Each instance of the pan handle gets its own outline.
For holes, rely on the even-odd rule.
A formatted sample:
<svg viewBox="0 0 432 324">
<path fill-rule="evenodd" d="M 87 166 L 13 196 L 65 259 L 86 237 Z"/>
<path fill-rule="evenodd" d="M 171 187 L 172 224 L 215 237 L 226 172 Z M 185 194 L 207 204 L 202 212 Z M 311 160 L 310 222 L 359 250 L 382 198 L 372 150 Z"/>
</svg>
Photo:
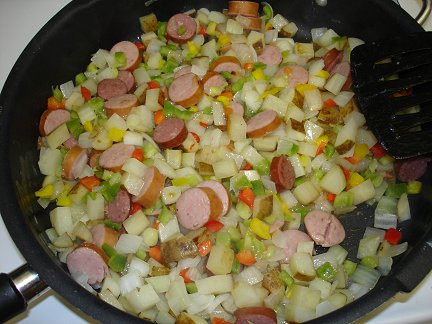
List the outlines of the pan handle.
<svg viewBox="0 0 432 324">
<path fill-rule="evenodd" d="M 420 25 L 423 25 L 429 16 L 431 12 L 432 5 L 431 4 L 431 0 L 422 0 L 422 7 L 419 13 L 415 19 Z"/>
<path fill-rule="evenodd" d="M 37 273 L 31 269 L 29 265 L 25 264 L 9 274 L 4 273 L 0 273 L 0 324 L 12 318 L 26 309 L 29 302 L 30 302 L 41 294 L 46 291 L 48 287 L 44 281 L 42 281 Z"/>
</svg>

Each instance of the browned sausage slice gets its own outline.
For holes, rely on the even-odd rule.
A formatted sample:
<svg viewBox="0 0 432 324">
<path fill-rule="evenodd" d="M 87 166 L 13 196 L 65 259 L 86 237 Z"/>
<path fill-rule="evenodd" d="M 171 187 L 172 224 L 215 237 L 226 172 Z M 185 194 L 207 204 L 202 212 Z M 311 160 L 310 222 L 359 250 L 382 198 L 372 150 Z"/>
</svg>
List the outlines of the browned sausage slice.
<svg viewBox="0 0 432 324">
<path fill-rule="evenodd" d="M 119 79 L 104 79 L 98 83 L 97 89 L 97 93 L 99 97 L 103 98 L 105 100 L 111 99 L 111 98 L 125 94 L 128 93 L 126 84 L 121 80 Z"/>
<path fill-rule="evenodd" d="M 130 158 L 135 148 L 135 146 L 122 143 L 116 143 L 102 153 L 99 158 L 99 165 L 102 167 L 111 171 L 117 172 L 121 170 L 121 168 L 126 161 Z"/>
<path fill-rule="evenodd" d="M 197 25 L 193 18 L 183 13 L 180 13 L 173 16 L 168 20 L 167 27 L 167 33 L 170 39 L 175 42 L 181 44 L 185 43 L 188 41 L 192 40 L 196 33 Z"/>
<path fill-rule="evenodd" d="M 306 84 L 308 81 L 309 76 L 308 72 L 304 67 L 297 65 L 289 65 L 283 68 L 282 68 L 277 72 L 277 76 L 286 76 L 288 79 L 288 83 L 287 87 L 289 88 L 293 88 L 299 84 Z"/>
<path fill-rule="evenodd" d="M 338 51 L 337 49 L 333 48 L 325 54 L 323 58 L 325 66 L 324 65 L 324 70 L 330 72 L 334 67 L 341 59 L 343 54 L 343 51 Z"/>
<path fill-rule="evenodd" d="M 237 102 L 231 101 L 228 106 L 229 107 L 232 109 L 232 114 L 243 116 L 244 114 L 244 109 L 243 105 Z"/>
<path fill-rule="evenodd" d="M 145 185 L 141 188 L 140 192 L 137 196 L 132 198 L 133 202 L 137 202 L 146 208 L 149 208 L 156 202 L 160 195 L 165 183 L 165 176 L 162 175 L 156 167 L 151 167 L 146 170 L 143 179 Z"/>
<path fill-rule="evenodd" d="M 280 262 L 284 263 L 288 263 L 293 254 L 297 251 L 298 244 L 302 242 L 306 242 L 311 241 L 311 237 L 307 234 L 299 230 L 286 230 L 282 232 L 277 232 L 273 234 L 273 238 L 275 243 L 275 246 L 279 247 L 283 249 L 285 254 L 285 258 Z"/>
<path fill-rule="evenodd" d="M 63 144 L 66 148 L 71 149 L 71 148 L 79 145 L 79 142 L 71 135 L 68 140 L 66 140 Z"/>
<path fill-rule="evenodd" d="M 212 71 L 210 71 L 203 77 L 202 82 L 204 88 L 204 92 L 208 95 L 210 95 L 210 91 L 212 87 L 215 87 L 222 88 L 225 86 L 226 82 L 225 78 L 221 75 L 219 73 Z"/>
<path fill-rule="evenodd" d="M 240 72 L 242 69 L 240 61 L 235 57 L 233 56 L 221 56 L 212 62 L 210 69 L 216 72 L 223 72 L 225 71 L 231 73 L 235 72 L 236 73 Z"/>
<path fill-rule="evenodd" d="M 64 109 L 58 109 L 54 110 L 45 110 L 41 116 L 39 125 L 39 129 L 41 136 L 45 136 L 49 134 L 64 123 L 71 119 L 69 110 Z"/>
<path fill-rule="evenodd" d="M 277 191 L 280 192 L 284 190 L 290 190 L 293 186 L 296 178 L 294 169 L 289 159 L 286 156 L 282 155 L 272 159 L 270 167 L 270 178 L 276 185 Z"/>
<path fill-rule="evenodd" d="M 258 61 L 259 61 L 267 65 L 279 65 L 282 61 L 282 53 L 279 47 L 271 45 L 267 45 L 264 49 L 262 53 L 258 56 Z"/>
<path fill-rule="evenodd" d="M 431 158 L 425 157 L 417 157 L 403 160 L 395 160 L 395 169 L 397 176 L 400 180 L 404 182 L 413 181 L 418 179 L 422 177 L 425 173 L 427 169 L 427 165 L 431 160 Z"/>
<path fill-rule="evenodd" d="M 187 128 L 183 120 L 178 118 L 167 118 L 162 121 L 155 129 L 153 136 L 154 141 L 163 149 L 168 149 L 177 147 L 181 145 L 187 137 L 188 133 Z"/>
<path fill-rule="evenodd" d="M 125 84 L 127 88 L 127 93 L 131 93 L 135 88 L 135 79 L 133 75 L 130 71 L 124 70 L 120 70 L 117 78 L 125 83 Z"/>
<path fill-rule="evenodd" d="M 221 216 L 223 208 L 221 200 L 219 198 L 213 190 L 209 188 L 201 187 L 203 188 L 192 188 L 183 192 L 177 201 L 176 206 L 176 214 L 180 224 L 187 229 L 194 230 L 202 227 L 211 219 L 217 220 Z"/>
<path fill-rule="evenodd" d="M 122 52 L 125 54 L 126 62 L 125 66 L 119 69 L 123 70 L 127 70 L 132 71 L 137 68 L 140 63 L 141 63 L 142 57 L 138 48 L 135 44 L 129 41 L 121 41 L 113 46 L 111 50 L 111 53 L 115 54 L 117 52 Z"/>
<path fill-rule="evenodd" d="M 105 102 L 105 107 L 106 115 L 109 117 L 115 113 L 122 117 L 122 118 L 126 118 L 132 108 L 138 106 L 139 104 L 138 98 L 133 94 L 122 94 L 124 95 L 116 96 L 111 98 Z"/>
<path fill-rule="evenodd" d="M 229 210 L 231 207 L 231 197 L 226 188 L 219 182 L 215 180 L 208 180 L 200 183 L 197 187 L 206 187 L 212 189 L 216 194 L 220 200 L 222 204 L 222 216 L 226 215 Z"/>
<path fill-rule="evenodd" d="M 245 1 L 229 1 L 228 4 L 228 14 L 231 15 L 242 15 L 256 17 L 258 16 L 259 5 L 257 2 Z"/>
<path fill-rule="evenodd" d="M 92 285 L 101 283 L 106 276 L 109 275 L 109 270 L 107 264 L 107 258 L 105 254 L 99 247 L 94 244 L 88 243 L 84 243 L 79 246 L 67 256 L 66 261 L 67 266 L 69 270 L 72 274 L 82 274 L 88 276 L 88 283 Z"/>
<path fill-rule="evenodd" d="M 199 78 L 195 74 L 191 73 L 187 73 L 175 79 L 171 84 L 168 89 L 168 95 L 171 101 L 184 107 L 189 107 L 198 103 L 202 97 L 204 93 L 202 84 Z"/>
<path fill-rule="evenodd" d="M 114 247 L 117 242 L 119 237 L 119 233 L 113 229 L 104 225 L 105 224 L 96 224 L 91 230 L 92 235 L 93 239 L 93 244 L 98 245 L 96 246 L 102 247 L 103 244 L 107 244 L 113 247 Z"/>
<path fill-rule="evenodd" d="M 244 29 L 249 30 L 261 31 L 262 27 L 262 19 L 258 17 L 253 17 L 241 15 L 228 15 L 232 17 L 232 18 L 236 18 L 237 16 L 237 20 L 240 22 Z"/>
<path fill-rule="evenodd" d="M 174 73 L 174 79 L 175 79 L 183 75 L 190 73 L 192 73 L 192 66 L 184 66 L 178 70 Z"/>
<path fill-rule="evenodd" d="M 279 118 L 276 112 L 272 110 L 268 110 L 259 113 L 247 121 L 247 135 L 252 138 L 265 136 L 266 134 L 270 133 L 276 129 L 277 129 L 280 124 Z"/>
<path fill-rule="evenodd" d="M 266 307 L 246 307 L 244 308 L 239 308 L 233 313 L 236 318 L 235 324 L 247 324 L 251 323 L 258 324 L 277 324 L 276 318 L 276 314 L 274 310 Z"/>
<path fill-rule="evenodd" d="M 304 218 L 304 222 L 306 230 L 315 243 L 324 247 L 329 247 L 340 243 L 344 240 L 345 236 L 345 231 L 343 226 L 337 218 L 333 215 L 329 213 L 323 211 L 317 210 L 313 210 L 308 213 Z"/>
<path fill-rule="evenodd" d="M 130 208 L 131 203 L 129 193 L 125 190 L 120 190 L 113 201 L 107 204 L 106 209 L 106 214 L 109 219 L 117 223 L 121 223 L 129 216 Z"/>
<path fill-rule="evenodd" d="M 79 146 L 75 146 L 70 149 L 66 154 L 62 162 L 62 175 L 65 179 L 70 180 L 76 179 L 82 171 L 87 163 L 88 159 L 87 151 Z"/>
</svg>

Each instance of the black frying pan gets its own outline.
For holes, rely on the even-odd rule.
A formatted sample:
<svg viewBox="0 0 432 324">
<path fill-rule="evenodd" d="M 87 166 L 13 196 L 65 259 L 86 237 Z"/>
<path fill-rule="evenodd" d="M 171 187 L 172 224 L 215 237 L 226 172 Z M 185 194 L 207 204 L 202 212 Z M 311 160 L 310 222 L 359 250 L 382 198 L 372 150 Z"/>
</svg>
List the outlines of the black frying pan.
<svg viewBox="0 0 432 324">
<path fill-rule="evenodd" d="M 72 304 L 100 321 L 109 323 L 128 322 L 143 322 L 110 306 L 92 295 L 78 285 L 69 275 L 64 266 L 55 258 L 47 247 L 48 240 L 43 231 L 50 226 L 48 212 L 41 209 L 34 198 L 34 191 L 38 189 L 42 179 L 37 169 L 38 153 L 36 146 L 39 116 L 45 108 L 46 99 L 50 94 L 51 86 L 71 79 L 87 65 L 90 54 L 101 48 L 109 48 L 120 40 L 137 38 L 141 34 L 137 18 L 154 11 L 161 20 L 166 20 L 175 13 L 194 8 L 206 7 L 215 10 L 226 8 L 226 1 L 190 0 L 158 0 L 146 8 L 143 0 L 77 0 L 67 6 L 46 25 L 30 43 L 15 65 L 1 93 L 0 104 L 0 211 L 6 225 L 16 244 L 29 263 L 45 282 Z M 340 34 L 357 37 L 369 41 L 404 33 L 422 31 L 421 27 L 407 14 L 390 0 L 328 0 L 328 6 L 318 6 L 314 0 L 269 0 L 275 11 L 296 22 L 299 28 L 296 40 L 310 40 L 309 29 L 316 27 L 330 27 Z M 392 272 L 381 280 L 371 292 L 347 306 L 317 320 L 317 322 L 351 322 L 366 314 L 400 291 L 410 292 L 432 268 L 432 188 L 431 183 L 432 167 L 424 177 L 423 191 L 420 195 L 410 197 L 412 221 L 403 226 L 404 237 L 409 243 L 409 249 L 403 256 L 396 259 Z M 354 256 L 365 226 L 373 224 L 373 208 L 363 206 L 354 213 L 341 217 L 347 230 L 347 238 L 343 245 Z M 11 297 L 7 299 L 0 299 L 0 320 L 7 310 L 18 310 L 26 304 L 14 288 L 9 288 L 9 278 L 5 275 L 0 275 L 0 297 Z"/>
</svg>

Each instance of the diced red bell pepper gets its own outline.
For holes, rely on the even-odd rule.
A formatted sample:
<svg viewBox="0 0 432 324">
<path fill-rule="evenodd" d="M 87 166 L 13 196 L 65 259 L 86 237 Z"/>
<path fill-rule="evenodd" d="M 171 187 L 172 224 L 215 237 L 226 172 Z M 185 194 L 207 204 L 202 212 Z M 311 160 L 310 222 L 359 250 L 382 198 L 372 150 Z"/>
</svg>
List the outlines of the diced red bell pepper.
<svg viewBox="0 0 432 324">
<path fill-rule="evenodd" d="M 144 153 L 143 149 L 139 148 L 137 148 L 132 152 L 132 156 L 131 157 L 136 159 L 142 162 L 144 159 Z"/>
<path fill-rule="evenodd" d="M 191 280 L 187 274 L 187 270 L 188 272 L 189 268 L 184 268 L 186 269 L 181 270 L 179 274 L 179 275 L 184 278 L 183 279 L 185 284 L 190 283 L 194 282 L 193 281 L 192 278 Z"/>
<path fill-rule="evenodd" d="M 211 324 L 231 324 L 231 323 L 224 320 L 223 318 L 213 317 L 211 320 Z"/>
<path fill-rule="evenodd" d="M 331 107 L 335 107 L 337 105 L 335 101 L 334 100 L 330 98 L 330 99 L 325 100 L 323 104 L 324 104 L 324 106 L 329 108 Z"/>
<path fill-rule="evenodd" d="M 89 89 L 83 86 L 80 87 L 81 90 L 81 94 L 84 99 L 86 102 L 90 100 L 91 98 L 91 93 Z"/>
<path fill-rule="evenodd" d="M 145 51 L 145 47 L 143 43 L 138 41 L 135 41 L 134 43 L 137 48 L 138 48 L 140 52 L 144 52 Z"/>
<path fill-rule="evenodd" d="M 332 193 L 327 193 L 327 199 L 329 202 L 333 202 L 335 200 L 336 194 Z"/>
<path fill-rule="evenodd" d="M 130 211 L 130 215 L 134 215 L 137 212 L 142 209 L 141 205 L 139 203 L 133 202 L 131 205 Z"/>
<path fill-rule="evenodd" d="M 253 207 L 255 197 L 253 192 L 252 189 L 248 188 L 244 188 L 246 189 L 241 189 L 239 192 L 238 198 L 242 201 L 252 209 Z"/>
<path fill-rule="evenodd" d="M 195 132 L 191 132 L 191 134 L 194 138 L 197 143 L 200 143 L 200 138 Z"/>
<path fill-rule="evenodd" d="M 385 155 L 387 154 L 386 150 L 382 147 L 380 143 L 376 143 L 375 145 L 370 148 L 371 152 L 372 152 L 374 157 L 376 158 L 380 158 Z"/>
<path fill-rule="evenodd" d="M 242 251 L 241 251 L 236 254 L 236 258 L 239 262 L 240 263 L 244 265 L 252 265 L 256 263 L 256 259 L 254 255 L 251 250 L 247 249 L 246 249 Z"/>
<path fill-rule="evenodd" d="M 101 184 L 101 180 L 95 176 L 86 176 L 88 177 L 84 177 L 79 180 L 80 184 L 82 184 L 87 190 L 92 191 L 93 188 Z"/>
<path fill-rule="evenodd" d="M 160 86 L 158 82 L 154 80 L 147 82 L 149 90 L 150 89 L 160 88 Z"/>
<path fill-rule="evenodd" d="M 57 100 L 54 96 L 52 96 L 48 98 L 47 105 L 47 109 L 53 110 L 57 109 L 61 109 L 65 108 L 65 101 L 63 98 L 61 101 Z"/>
<path fill-rule="evenodd" d="M 402 232 L 394 228 L 389 228 L 386 232 L 384 236 L 384 239 L 388 241 L 390 244 L 395 245 L 399 243 L 401 241 L 402 237 Z"/>
<path fill-rule="evenodd" d="M 161 249 L 160 246 L 154 246 L 149 248 L 149 256 L 155 260 L 161 263 L 163 261 L 161 253 Z"/>
<path fill-rule="evenodd" d="M 198 245 L 199 255 L 201 256 L 205 256 L 210 253 L 210 252 L 212 248 L 212 241 L 210 239 L 203 242 Z"/>
<path fill-rule="evenodd" d="M 245 167 L 244 165 L 243 170 L 248 170 L 252 169 L 252 165 L 247 162 L 246 161 Z"/>
<path fill-rule="evenodd" d="M 201 124 L 199 125 L 205 128 L 207 128 L 209 125 L 203 122 L 198 123 Z"/>
<path fill-rule="evenodd" d="M 209 231 L 214 233 L 219 231 L 220 230 L 224 227 L 224 224 L 216 220 L 211 220 L 204 225 Z"/>
</svg>

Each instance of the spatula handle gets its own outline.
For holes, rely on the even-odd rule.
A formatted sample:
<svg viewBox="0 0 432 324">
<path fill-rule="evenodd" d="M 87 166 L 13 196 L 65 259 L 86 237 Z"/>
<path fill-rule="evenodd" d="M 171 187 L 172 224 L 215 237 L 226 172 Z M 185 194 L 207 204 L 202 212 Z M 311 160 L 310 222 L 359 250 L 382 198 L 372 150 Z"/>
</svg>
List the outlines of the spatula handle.
<svg viewBox="0 0 432 324">
<path fill-rule="evenodd" d="M 421 25 L 423 25 L 429 16 L 431 12 L 432 5 L 431 4 L 431 0 L 422 0 L 422 7 L 419 13 L 415 19 Z"/>
</svg>

